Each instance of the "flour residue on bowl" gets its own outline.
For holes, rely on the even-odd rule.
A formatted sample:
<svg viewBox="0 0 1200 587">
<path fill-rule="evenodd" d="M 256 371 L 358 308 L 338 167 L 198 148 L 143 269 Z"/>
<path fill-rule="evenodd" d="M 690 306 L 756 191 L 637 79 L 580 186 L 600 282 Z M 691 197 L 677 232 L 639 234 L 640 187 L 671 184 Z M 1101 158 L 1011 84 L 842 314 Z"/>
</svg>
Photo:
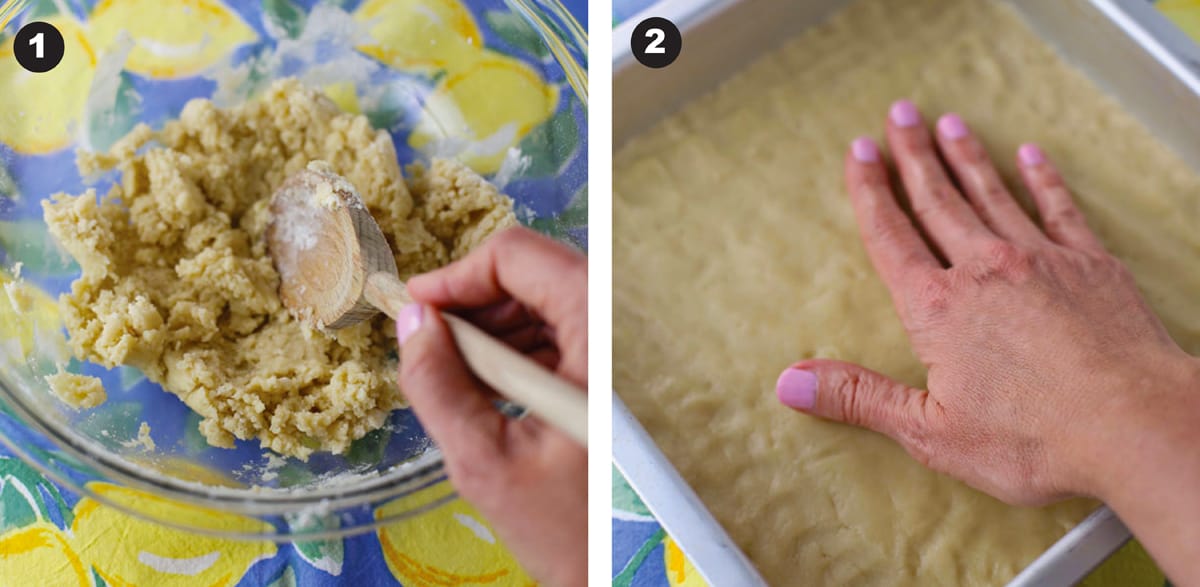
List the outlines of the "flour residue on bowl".
<svg viewBox="0 0 1200 587">
<path fill-rule="evenodd" d="M 352 15 L 332 3 L 318 3 L 312 9 L 299 33 L 293 37 L 269 19 L 263 19 L 264 29 L 275 41 L 272 47 L 236 65 L 225 65 L 216 68 L 206 75 L 218 84 L 212 96 L 212 102 L 222 106 L 232 106 L 243 102 L 259 92 L 265 80 L 281 78 L 291 74 L 308 86 L 319 87 L 348 82 L 357 87 L 367 87 L 372 75 L 383 67 L 374 60 L 357 51 L 356 47 L 370 40 L 369 28 L 354 19 Z"/>
</svg>

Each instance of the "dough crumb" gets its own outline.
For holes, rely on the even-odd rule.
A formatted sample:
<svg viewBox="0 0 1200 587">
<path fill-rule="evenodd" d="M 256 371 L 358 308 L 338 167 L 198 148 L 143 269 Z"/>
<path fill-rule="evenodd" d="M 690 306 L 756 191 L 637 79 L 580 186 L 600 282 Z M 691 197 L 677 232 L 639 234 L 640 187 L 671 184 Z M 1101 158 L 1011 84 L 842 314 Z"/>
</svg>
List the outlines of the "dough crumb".
<svg viewBox="0 0 1200 587">
<path fill-rule="evenodd" d="M 320 92 L 291 79 L 275 82 L 260 99 L 224 110 L 207 100 L 193 100 L 159 131 L 141 125 L 103 154 L 79 153 L 76 163 L 87 176 L 116 167 L 122 180 L 101 198 L 93 189 L 79 195 L 58 194 L 42 205 L 49 230 L 78 263 L 83 273 L 59 301 L 75 356 L 110 367 L 129 364 L 178 397 L 202 417 L 200 431 L 211 445 L 232 448 L 235 439 L 257 439 L 263 448 L 305 460 L 315 449 L 344 454 L 352 442 L 384 424 L 391 411 L 406 405 L 395 381 L 394 332 L 383 315 L 335 332 L 317 332 L 291 316 L 278 297 L 279 277 L 268 255 L 264 238 L 271 196 L 287 177 L 311 165 L 345 176 L 379 225 L 395 254 L 400 279 L 435 269 L 463 255 L 498 229 L 516 223 L 511 200 L 462 164 L 435 160 L 428 171 L 419 166 L 411 187 L 404 181 L 390 135 L 372 128 L 366 116 L 346 114 Z"/>
<path fill-rule="evenodd" d="M 27 290 L 23 282 L 19 281 L 8 281 L 2 285 L 13 309 L 18 312 L 24 313 L 32 310 L 33 302 L 32 296 Z"/>
<path fill-rule="evenodd" d="M 150 435 L 151 429 L 147 422 L 142 422 L 139 427 L 136 439 L 120 443 L 127 448 L 140 448 L 145 452 L 153 452 L 156 448 L 156 444 Z"/>
<path fill-rule="evenodd" d="M 59 372 L 45 378 L 52 392 L 67 404 L 77 409 L 86 408 L 94 408 L 106 401 L 107 395 L 100 380 L 95 377 L 63 372 Z"/>
</svg>

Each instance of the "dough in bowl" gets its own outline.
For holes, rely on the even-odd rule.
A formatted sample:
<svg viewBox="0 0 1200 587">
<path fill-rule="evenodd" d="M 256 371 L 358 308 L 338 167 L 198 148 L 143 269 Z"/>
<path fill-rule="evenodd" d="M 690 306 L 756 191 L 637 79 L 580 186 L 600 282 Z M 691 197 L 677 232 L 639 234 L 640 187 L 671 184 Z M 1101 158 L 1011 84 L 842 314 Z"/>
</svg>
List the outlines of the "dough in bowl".
<svg viewBox="0 0 1200 587">
<path fill-rule="evenodd" d="M 266 449 L 305 459 L 316 449 L 342 454 L 354 440 L 383 425 L 390 412 L 405 404 L 396 383 L 394 327 L 384 316 L 329 333 L 308 327 L 288 314 L 277 294 L 279 279 L 268 255 L 263 235 L 268 219 L 268 200 L 286 177 L 321 159 L 354 184 L 393 248 L 401 279 L 444 265 L 462 256 L 495 231 L 516 224 L 511 200 L 464 165 L 436 159 L 429 168 L 413 165 L 405 182 L 389 134 L 372 128 L 364 116 L 344 113 L 323 95 L 292 80 L 280 80 L 259 99 L 225 111 L 204 100 L 190 101 L 179 117 L 156 132 L 141 125 L 105 154 L 80 154 L 80 166 L 85 174 L 116 167 L 122 180 L 102 199 L 92 190 L 77 196 L 60 194 L 43 204 L 49 230 L 78 262 L 83 273 L 59 301 L 75 355 L 108 366 L 131 365 L 177 396 L 202 417 L 200 430 L 213 446 L 231 447 L 234 439 L 258 439 Z"/>
</svg>

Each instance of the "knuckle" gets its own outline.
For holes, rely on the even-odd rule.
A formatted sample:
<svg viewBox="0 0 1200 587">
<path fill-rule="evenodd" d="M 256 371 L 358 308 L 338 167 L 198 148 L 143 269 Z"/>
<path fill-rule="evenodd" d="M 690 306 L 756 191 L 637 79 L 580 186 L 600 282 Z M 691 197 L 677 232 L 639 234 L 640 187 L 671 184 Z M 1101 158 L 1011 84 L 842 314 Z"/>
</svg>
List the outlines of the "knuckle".
<svg viewBox="0 0 1200 587">
<path fill-rule="evenodd" d="M 953 296 L 953 290 L 948 280 L 939 275 L 935 275 L 924 280 L 918 284 L 913 297 L 913 302 L 916 307 L 935 312 L 944 311 L 950 307 Z"/>
<path fill-rule="evenodd" d="M 1034 176 L 1034 182 L 1037 188 L 1041 190 L 1050 191 L 1065 190 L 1066 186 L 1061 176 L 1055 171 L 1044 166 L 1040 166 L 1042 169 Z"/>
<path fill-rule="evenodd" d="M 985 180 L 980 191 L 981 197 L 985 202 L 990 204 L 1001 203 L 1011 200 L 1011 196 L 1005 186 L 992 178 L 992 180 Z"/>
<path fill-rule="evenodd" d="M 951 206 L 961 197 L 957 190 L 952 186 L 943 182 L 937 182 L 925 190 L 926 197 L 915 199 L 913 205 L 913 212 L 919 219 L 926 220 L 932 217 L 948 215 L 951 213 Z"/>
<path fill-rule="evenodd" d="M 985 274 L 996 274 L 1008 277 L 1024 278 L 1031 274 L 1036 259 L 1032 253 L 1005 241 L 997 241 L 988 245 L 985 255 L 986 269 Z"/>
<path fill-rule="evenodd" d="M 893 243 L 899 240 L 903 229 L 906 228 L 901 225 L 900 220 L 890 216 L 881 214 L 874 214 L 869 222 L 869 236 L 878 241 L 884 243 Z"/>
<path fill-rule="evenodd" d="M 1073 205 L 1060 205 L 1047 213 L 1043 221 L 1048 231 L 1057 231 L 1072 230 L 1086 223 L 1081 211 Z"/>
<path fill-rule="evenodd" d="M 970 167 L 978 167 L 990 164 L 990 159 L 983 145 L 972 137 L 968 137 L 968 140 L 962 142 L 963 146 L 960 152 L 961 162 Z"/>
<path fill-rule="evenodd" d="M 855 426 L 863 426 L 868 419 L 863 412 L 864 407 L 861 402 L 861 392 L 865 383 L 863 374 L 856 372 L 846 374 L 837 381 L 835 385 L 834 395 L 837 399 L 837 404 L 835 408 L 839 420 Z"/>
<path fill-rule="evenodd" d="M 949 204 L 962 198 L 957 189 L 948 183 L 943 181 L 938 181 L 929 190 L 930 200 L 944 206 Z"/>
<path fill-rule="evenodd" d="M 924 466 L 936 469 L 937 462 L 935 458 L 939 453 L 940 445 L 938 441 L 939 431 L 933 423 L 924 418 L 917 419 L 913 414 L 925 414 L 924 406 L 914 406 L 910 405 L 903 411 L 904 417 L 897 432 L 898 440 L 910 455 Z M 928 396 L 914 396 L 912 401 L 923 401 Z"/>
<path fill-rule="evenodd" d="M 1097 261 L 1101 269 L 1118 279 L 1130 282 L 1134 281 L 1133 274 L 1129 269 L 1121 260 L 1110 254 L 1106 252 L 1097 255 Z"/>
</svg>

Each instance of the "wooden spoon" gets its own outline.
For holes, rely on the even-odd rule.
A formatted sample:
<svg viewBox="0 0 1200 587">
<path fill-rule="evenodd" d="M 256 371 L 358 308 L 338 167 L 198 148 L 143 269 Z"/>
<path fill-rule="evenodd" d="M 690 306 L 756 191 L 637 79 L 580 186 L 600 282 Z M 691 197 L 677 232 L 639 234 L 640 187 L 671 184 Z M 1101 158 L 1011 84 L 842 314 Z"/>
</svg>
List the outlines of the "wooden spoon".
<svg viewBox="0 0 1200 587">
<path fill-rule="evenodd" d="M 268 249 L 281 278 L 279 293 L 283 304 L 299 318 L 326 330 L 343 328 L 373 317 L 379 309 L 394 320 L 402 308 L 413 301 L 398 276 L 394 257 L 381 231 L 353 186 L 323 162 L 315 162 L 286 180 L 274 195 L 270 204 L 271 219 L 266 232 Z M 461 318 L 443 313 L 463 357 L 476 376 L 498 392 L 553 425 L 586 447 L 587 431 L 587 395 L 552 372 Z"/>
</svg>

